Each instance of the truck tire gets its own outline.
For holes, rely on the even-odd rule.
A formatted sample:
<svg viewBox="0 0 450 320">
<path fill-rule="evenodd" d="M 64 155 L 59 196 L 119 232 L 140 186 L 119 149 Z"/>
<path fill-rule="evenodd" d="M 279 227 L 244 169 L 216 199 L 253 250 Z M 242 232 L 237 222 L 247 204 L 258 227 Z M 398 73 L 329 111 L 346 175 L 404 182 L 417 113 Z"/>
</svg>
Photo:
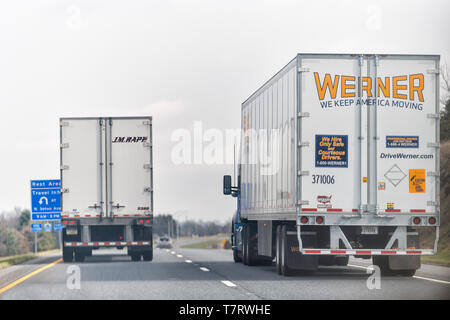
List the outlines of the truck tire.
<svg viewBox="0 0 450 320">
<path fill-rule="evenodd" d="M 242 241 L 243 251 L 243 263 L 244 265 L 248 265 L 248 251 L 247 239 L 248 241 L 247 232 L 247 226 L 244 226 L 242 232 Z"/>
<path fill-rule="evenodd" d="M 260 266 L 271 266 L 273 262 L 273 258 L 267 257 L 260 257 L 262 258 L 258 258 L 258 260 L 257 264 Z"/>
<path fill-rule="evenodd" d="M 84 262 L 85 257 L 86 253 L 80 250 L 75 250 L 75 261 L 78 262 Z"/>
<path fill-rule="evenodd" d="M 380 272 L 382 276 L 387 276 L 392 275 L 391 272 L 390 268 L 389 268 L 387 256 L 382 256 L 374 255 L 372 258 L 373 264 L 379 267 L 380 268 Z"/>
<path fill-rule="evenodd" d="M 335 265 L 340 266 L 347 266 L 349 261 L 349 256 L 338 256 L 340 257 L 335 257 Z"/>
<path fill-rule="evenodd" d="M 239 256 L 239 251 L 237 249 L 233 249 L 233 258 L 235 263 L 243 262 L 242 261 L 242 259 L 240 255 Z"/>
<path fill-rule="evenodd" d="M 130 254 L 132 261 L 140 261 L 141 259 L 141 254 L 137 252 L 133 252 Z"/>
<path fill-rule="evenodd" d="M 69 263 L 73 262 L 74 256 L 74 252 L 72 248 L 68 248 L 64 246 L 63 247 L 62 252 L 63 258 L 63 262 L 68 263 Z"/>
<path fill-rule="evenodd" d="M 146 250 L 148 251 L 144 251 L 142 255 L 144 261 L 152 261 L 153 259 L 153 250 Z"/>
<path fill-rule="evenodd" d="M 258 261 L 257 257 L 255 253 L 255 245 L 254 240 L 251 239 L 254 235 L 250 224 L 247 224 L 244 228 L 244 240 L 243 244 L 244 248 L 244 264 L 248 265 L 249 266 L 254 266 L 256 265 Z"/>
<path fill-rule="evenodd" d="M 279 225 L 276 230 L 276 270 L 279 275 L 281 275 L 281 226 Z"/>
<path fill-rule="evenodd" d="M 288 267 L 287 262 L 287 255 L 289 254 L 288 250 L 287 241 L 287 226 L 283 225 L 281 229 L 280 238 L 281 247 L 280 250 L 281 253 L 280 258 L 280 271 L 281 275 L 288 276 L 292 275 L 292 270 Z"/>
<path fill-rule="evenodd" d="M 406 270 L 397 270 L 397 274 L 401 276 L 408 277 L 413 277 L 415 275 L 416 271 L 416 269 L 408 269 Z"/>
</svg>

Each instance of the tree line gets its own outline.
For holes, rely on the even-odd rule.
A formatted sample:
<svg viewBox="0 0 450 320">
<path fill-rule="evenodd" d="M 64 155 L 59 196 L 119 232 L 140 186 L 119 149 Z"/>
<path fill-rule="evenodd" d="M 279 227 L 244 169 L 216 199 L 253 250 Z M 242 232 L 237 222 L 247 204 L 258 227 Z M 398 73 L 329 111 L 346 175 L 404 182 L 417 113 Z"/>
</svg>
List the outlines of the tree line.
<svg viewBox="0 0 450 320">
<path fill-rule="evenodd" d="M 154 217 L 153 226 L 153 234 L 159 236 L 168 235 L 172 237 L 176 237 L 178 227 L 178 234 L 180 237 L 203 236 L 215 235 L 221 233 L 229 233 L 231 229 L 231 223 L 226 223 L 214 221 L 190 220 L 187 219 L 183 221 L 178 220 L 170 214 L 161 214 Z"/>
<path fill-rule="evenodd" d="M 34 252 L 34 233 L 30 231 L 31 217 L 30 210 L 26 209 L 15 208 L 13 212 L 6 212 L 0 213 L 0 257 L 24 254 Z M 180 221 L 176 219 L 170 214 L 162 214 L 154 216 L 153 227 L 153 232 L 154 236 L 158 236 L 169 235 L 175 238 L 177 234 L 177 227 L 179 237 L 206 236 L 222 233 L 229 233 L 231 228 L 230 223 L 223 223 L 212 221 L 201 221 L 190 220 Z M 37 251 L 45 251 L 57 248 L 57 232 L 39 232 L 37 235 Z"/>
<path fill-rule="evenodd" d="M 0 213 L 0 257 L 6 256 L 10 256 L 29 253 L 30 252 L 34 252 L 34 235 L 30 230 L 30 219 L 31 215 L 28 209 L 15 208 L 13 212 L 4 212 Z M 37 234 L 37 251 L 43 251 L 56 248 L 57 242 L 56 233 L 52 232 L 41 232 Z"/>
</svg>

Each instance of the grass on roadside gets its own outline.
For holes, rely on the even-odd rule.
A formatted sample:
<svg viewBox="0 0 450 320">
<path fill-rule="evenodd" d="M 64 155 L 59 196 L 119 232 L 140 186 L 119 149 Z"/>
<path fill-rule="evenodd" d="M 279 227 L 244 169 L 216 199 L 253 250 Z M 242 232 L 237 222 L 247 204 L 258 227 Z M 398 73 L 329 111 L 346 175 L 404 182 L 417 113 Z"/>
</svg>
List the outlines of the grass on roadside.
<svg viewBox="0 0 450 320">
<path fill-rule="evenodd" d="M 422 256 L 421 258 L 421 262 L 427 264 L 439 265 L 443 266 L 450 267 L 450 253 L 440 253 L 438 252 L 437 254 L 429 256 Z"/>
<path fill-rule="evenodd" d="M 0 269 L 3 269 L 9 267 L 13 265 L 20 264 L 27 261 L 37 257 L 42 256 L 49 254 L 55 253 L 60 251 L 59 249 L 55 249 L 53 250 L 46 251 L 35 253 L 31 253 L 13 256 L 5 257 L 0 257 Z"/>
<path fill-rule="evenodd" d="M 447 223 L 440 227 L 440 232 L 438 246 L 438 252 L 434 255 L 425 255 L 421 257 L 421 261 L 424 263 L 446 266 L 450 266 L 450 224 Z M 428 247 L 432 247 L 433 243 L 430 241 L 428 241 Z"/>
</svg>

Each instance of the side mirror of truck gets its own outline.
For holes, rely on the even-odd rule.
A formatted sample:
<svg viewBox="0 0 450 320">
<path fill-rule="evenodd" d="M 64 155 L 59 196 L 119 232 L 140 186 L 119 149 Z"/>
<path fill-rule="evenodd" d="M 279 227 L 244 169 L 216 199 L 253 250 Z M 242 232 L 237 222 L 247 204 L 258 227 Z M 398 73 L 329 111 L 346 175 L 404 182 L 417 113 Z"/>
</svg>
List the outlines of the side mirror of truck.
<svg viewBox="0 0 450 320">
<path fill-rule="evenodd" d="M 223 178 L 223 191 L 224 195 L 231 195 L 232 191 L 232 185 L 231 176 L 229 175 L 225 175 Z"/>
</svg>

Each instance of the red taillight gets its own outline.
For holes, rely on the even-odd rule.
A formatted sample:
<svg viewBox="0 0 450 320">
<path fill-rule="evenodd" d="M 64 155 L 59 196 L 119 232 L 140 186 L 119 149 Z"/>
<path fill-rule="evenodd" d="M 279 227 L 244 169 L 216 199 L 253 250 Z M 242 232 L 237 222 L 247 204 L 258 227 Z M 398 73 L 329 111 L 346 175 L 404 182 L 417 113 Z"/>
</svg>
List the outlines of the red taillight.
<svg viewBox="0 0 450 320">
<path fill-rule="evenodd" d="M 308 223 L 308 217 L 304 216 L 303 215 L 300 219 L 300 221 L 303 225 L 304 224 Z"/>
<path fill-rule="evenodd" d="M 417 225 L 421 223 L 421 219 L 419 217 L 415 217 L 413 220 L 413 223 Z"/>
<path fill-rule="evenodd" d="M 430 217 L 428 220 L 429 224 L 435 224 L 436 222 L 436 218 L 434 217 Z"/>
<path fill-rule="evenodd" d="M 70 224 L 73 224 L 71 225 L 75 224 L 75 221 L 70 221 Z"/>
<path fill-rule="evenodd" d="M 148 219 L 147 218 L 146 223 L 150 223 L 150 220 Z"/>
<path fill-rule="evenodd" d="M 64 221 L 63 223 L 67 225 L 68 223 L 68 221 Z"/>
<path fill-rule="evenodd" d="M 143 224 L 144 220 L 142 218 L 139 222 L 142 224 Z"/>
<path fill-rule="evenodd" d="M 324 221 L 323 217 L 319 216 L 316 218 L 316 223 L 318 224 L 322 224 Z"/>
</svg>

